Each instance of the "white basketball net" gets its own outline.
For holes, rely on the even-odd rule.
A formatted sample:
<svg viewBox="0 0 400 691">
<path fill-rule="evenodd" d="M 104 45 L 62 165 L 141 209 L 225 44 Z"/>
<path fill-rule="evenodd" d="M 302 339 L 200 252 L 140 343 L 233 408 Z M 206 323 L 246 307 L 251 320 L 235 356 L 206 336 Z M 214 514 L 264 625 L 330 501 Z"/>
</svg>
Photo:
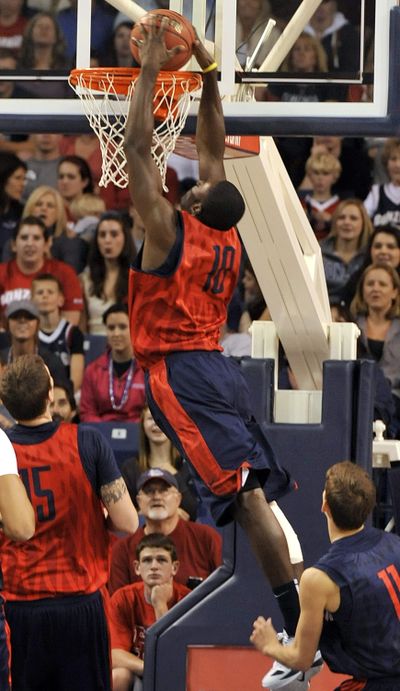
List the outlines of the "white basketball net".
<svg viewBox="0 0 400 691">
<path fill-rule="evenodd" d="M 111 182 L 122 189 L 129 186 L 125 153 L 123 149 L 124 135 L 130 101 L 134 92 L 137 76 L 129 83 L 127 95 L 117 93 L 113 72 L 104 70 L 99 78 L 99 70 L 94 69 L 92 77 L 89 70 L 75 73 L 73 82 L 69 79 L 70 85 L 81 100 L 90 125 L 99 139 L 102 156 L 102 175 L 98 185 L 106 186 Z M 201 84 L 201 78 L 194 75 L 179 81 L 171 72 L 169 82 L 161 82 L 156 85 L 154 96 L 155 109 L 154 107 L 155 124 L 151 152 L 160 173 L 164 190 L 168 190 L 165 185 L 167 161 L 185 124 L 191 101 L 198 95 Z M 157 114 L 164 111 L 162 120 L 157 121 Z"/>
</svg>

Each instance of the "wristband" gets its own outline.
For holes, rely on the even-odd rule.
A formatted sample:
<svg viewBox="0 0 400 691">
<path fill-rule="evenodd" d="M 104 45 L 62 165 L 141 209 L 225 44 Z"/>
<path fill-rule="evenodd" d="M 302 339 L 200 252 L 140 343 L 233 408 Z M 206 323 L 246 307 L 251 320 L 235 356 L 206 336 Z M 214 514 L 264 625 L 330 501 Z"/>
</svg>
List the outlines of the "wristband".
<svg viewBox="0 0 400 691">
<path fill-rule="evenodd" d="M 215 61 L 202 70 L 203 74 L 205 74 L 217 69 L 218 65 L 216 61 Z"/>
</svg>

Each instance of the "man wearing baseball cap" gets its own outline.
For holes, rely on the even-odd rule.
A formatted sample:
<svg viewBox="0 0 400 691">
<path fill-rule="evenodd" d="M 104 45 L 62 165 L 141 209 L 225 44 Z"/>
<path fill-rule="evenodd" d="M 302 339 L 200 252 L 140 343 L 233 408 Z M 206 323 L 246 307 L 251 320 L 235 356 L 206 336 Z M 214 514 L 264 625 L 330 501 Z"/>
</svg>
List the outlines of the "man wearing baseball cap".
<svg viewBox="0 0 400 691">
<path fill-rule="evenodd" d="M 140 580 L 134 568 L 135 550 L 140 540 L 146 535 L 153 533 L 161 533 L 170 537 L 173 541 L 179 554 L 180 568 L 175 577 L 176 581 L 186 585 L 189 579 L 197 578 L 204 579 L 222 563 L 221 538 L 218 532 L 210 526 L 183 520 L 178 511 L 182 498 L 175 475 L 161 468 L 151 468 L 140 475 L 137 484 L 137 500 L 140 512 L 146 522 L 138 529 L 134 535 L 118 540 L 113 548 L 109 587 L 111 593 L 121 587 Z"/>
<path fill-rule="evenodd" d="M 21 300 L 16 300 L 8 304 L 6 310 L 7 328 L 10 338 L 10 347 L 3 349 L 0 354 L 4 362 L 10 363 L 20 356 L 26 354 L 38 354 L 42 357 L 50 372 L 54 380 L 68 382 L 64 367 L 60 359 L 40 343 L 38 338 L 39 324 L 39 313 L 37 308 L 34 303 L 29 300 L 23 299 Z"/>
</svg>

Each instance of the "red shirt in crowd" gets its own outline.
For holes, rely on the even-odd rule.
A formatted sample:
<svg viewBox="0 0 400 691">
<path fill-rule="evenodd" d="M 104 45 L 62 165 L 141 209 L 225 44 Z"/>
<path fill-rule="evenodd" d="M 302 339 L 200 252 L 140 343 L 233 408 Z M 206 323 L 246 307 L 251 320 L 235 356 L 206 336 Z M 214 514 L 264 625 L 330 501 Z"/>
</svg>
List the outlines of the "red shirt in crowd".
<svg viewBox="0 0 400 691">
<path fill-rule="evenodd" d="M 189 577 L 196 577 L 205 578 L 222 563 L 222 542 L 220 534 L 210 526 L 179 519 L 177 526 L 169 535 L 175 544 L 179 563 L 179 569 L 174 579 L 177 583 L 186 584 Z M 114 544 L 112 551 L 111 567 L 109 583 L 109 591 L 112 593 L 123 586 L 140 581 L 140 577 L 135 573 L 134 562 L 136 558 L 135 553 L 137 545 L 144 536 L 144 528 L 140 527 L 132 536 L 120 539 Z"/>
<path fill-rule="evenodd" d="M 44 260 L 43 264 L 38 271 L 28 274 L 23 273 L 19 267 L 15 259 L 6 262 L 0 263 L 0 301 L 1 311 L 3 312 L 8 304 L 16 300 L 29 300 L 31 297 L 31 288 L 32 282 L 40 273 L 49 273 L 54 275 L 61 281 L 65 301 L 62 309 L 66 311 L 83 311 L 83 300 L 82 291 L 79 279 L 73 268 L 64 262 L 53 258 L 49 258 Z"/>
<path fill-rule="evenodd" d="M 114 408 L 110 392 L 109 369 L 109 353 L 105 353 L 89 364 L 85 371 L 81 389 L 80 412 L 80 419 L 84 422 L 95 422 L 121 420 L 128 422 L 138 422 L 145 403 L 144 372 L 134 360 L 133 374 L 126 401 L 119 410 L 128 381 L 129 370 L 125 371 L 122 376 L 118 377 L 113 373 L 111 384 L 114 398 Z"/>
<path fill-rule="evenodd" d="M 145 632 L 156 620 L 153 606 L 146 601 L 144 593 L 144 583 L 141 581 L 119 589 L 112 597 L 109 610 L 109 618 L 111 637 L 111 647 L 116 648 L 130 652 L 143 659 L 144 655 Z M 181 583 L 173 582 L 173 595 L 168 604 L 168 610 L 191 591 Z"/>
</svg>

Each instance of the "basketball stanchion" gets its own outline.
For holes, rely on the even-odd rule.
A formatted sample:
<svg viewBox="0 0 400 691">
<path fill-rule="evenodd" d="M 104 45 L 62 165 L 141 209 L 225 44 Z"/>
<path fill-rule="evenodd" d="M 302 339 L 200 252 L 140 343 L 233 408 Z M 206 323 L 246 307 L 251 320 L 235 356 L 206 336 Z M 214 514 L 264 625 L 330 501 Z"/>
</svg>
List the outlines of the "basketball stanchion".
<svg viewBox="0 0 400 691">
<path fill-rule="evenodd" d="M 99 139 L 102 156 L 102 174 L 99 185 L 106 186 L 111 182 L 122 189 L 128 186 L 128 177 L 125 154 L 123 148 L 125 128 L 130 104 L 140 72 L 140 68 L 88 68 L 72 70 L 68 82 L 82 102 L 84 110 L 91 127 Z M 153 98 L 155 125 L 153 133 L 152 155 L 159 170 L 164 188 L 168 156 L 173 152 L 177 140 L 185 124 L 189 110 L 191 101 L 198 96 L 202 85 L 201 75 L 193 72 L 175 71 L 161 71 L 157 77 Z"/>
</svg>

